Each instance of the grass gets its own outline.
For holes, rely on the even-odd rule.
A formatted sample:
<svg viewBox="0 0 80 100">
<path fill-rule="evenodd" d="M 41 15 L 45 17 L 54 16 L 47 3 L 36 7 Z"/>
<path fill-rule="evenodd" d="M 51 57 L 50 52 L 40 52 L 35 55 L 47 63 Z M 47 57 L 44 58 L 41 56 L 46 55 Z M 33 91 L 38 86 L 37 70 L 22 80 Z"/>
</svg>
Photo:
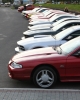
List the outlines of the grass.
<svg viewBox="0 0 80 100">
<path fill-rule="evenodd" d="M 70 10 L 68 11 L 72 11 L 75 12 L 73 11 L 80 13 L 80 4 L 54 4 L 48 3 L 46 4 L 40 4 L 44 7 L 49 7 L 47 8 L 57 9 L 64 10 L 65 6 L 66 7 Z M 40 6 L 37 4 L 35 4 L 35 6 Z"/>
</svg>

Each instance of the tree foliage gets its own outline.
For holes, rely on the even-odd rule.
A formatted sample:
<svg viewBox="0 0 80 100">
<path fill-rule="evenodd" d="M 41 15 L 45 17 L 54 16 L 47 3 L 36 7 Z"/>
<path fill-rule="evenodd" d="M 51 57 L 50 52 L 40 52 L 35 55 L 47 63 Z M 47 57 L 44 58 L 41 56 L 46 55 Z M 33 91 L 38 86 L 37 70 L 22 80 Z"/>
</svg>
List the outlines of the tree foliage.
<svg viewBox="0 0 80 100">
<path fill-rule="evenodd" d="M 9 2 L 13 3 L 15 1 L 13 0 L 2 0 L 3 3 Z"/>
</svg>

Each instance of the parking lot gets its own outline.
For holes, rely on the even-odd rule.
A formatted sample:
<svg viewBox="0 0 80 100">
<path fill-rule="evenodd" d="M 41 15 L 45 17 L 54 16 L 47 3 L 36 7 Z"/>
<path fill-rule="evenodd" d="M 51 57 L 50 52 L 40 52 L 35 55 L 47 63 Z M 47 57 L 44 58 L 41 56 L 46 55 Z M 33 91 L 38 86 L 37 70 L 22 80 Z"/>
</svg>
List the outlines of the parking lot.
<svg viewBox="0 0 80 100">
<path fill-rule="evenodd" d="M 0 62 L 0 69 L 1 67 L 0 74 L 0 88 L 7 87 L 15 87 L 15 84 L 18 86 L 16 86 L 17 88 L 20 83 L 19 81 L 16 81 L 13 80 L 8 77 L 8 72 L 7 65 L 9 60 L 15 53 L 14 49 L 16 45 L 17 40 L 19 40 L 21 38 L 22 34 L 22 32 L 27 30 L 27 20 L 22 17 L 20 13 L 19 14 L 17 10 L 14 10 L 10 8 L 0 7 L 0 48 L 1 46 L 0 51 L 0 57 L 1 55 L 0 59 L 1 57 Z M 16 83 L 14 82 L 18 82 Z M 22 83 L 21 84 L 22 86 Z"/>
<path fill-rule="evenodd" d="M 7 66 L 9 61 L 11 58 L 15 53 L 14 48 L 15 48 L 17 44 L 16 42 L 21 39 L 22 35 L 23 37 L 22 33 L 27 30 L 28 21 L 22 16 L 21 15 L 17 10 L 6 7 L 7 8 L 3 7 L 0 7 L 0 59 L 1 57 L 0 62 L 0 70 L 1 68 L 0 73 L 0 88 L 26 88 L 24 87 L 29 88 L 35 88 L 35 86 L 28 81 L 13 80 L 8 77 L 8 70 Z M 66 89 L 64 88 L 69 89 L 80 89 L 80 83 L 60 83 L 56 85 L 55 88 L 56 89 L 63 89 L 61 88 Z"/>
</svg>

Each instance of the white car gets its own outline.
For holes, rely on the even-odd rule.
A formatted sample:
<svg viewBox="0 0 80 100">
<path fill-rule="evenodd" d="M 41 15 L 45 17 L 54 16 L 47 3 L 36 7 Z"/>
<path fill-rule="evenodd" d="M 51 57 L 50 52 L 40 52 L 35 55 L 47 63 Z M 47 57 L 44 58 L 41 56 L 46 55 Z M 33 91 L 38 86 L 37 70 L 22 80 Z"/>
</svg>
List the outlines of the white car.
<svg viewBox="0 0 80 100">
<path fill-rule="evenodd" d="M 42 24 L 40 25 L 45 24 L 45 25 L 48 24 L 53 24 L 53 22 L 55 22 L 63 18 L 70 17 L 77 17 L 75 15 L 69 14 L 57 14 L 53 15 L 50 19 L 39 19 L 35 21 L 29 22 L 29 26 L 39 25 Z"/>
<path fill-rule="evenodd" d="M 30 18 L 31 22 L 32 21 L 40 19 L 48 19 L 52 16 L 50 15 L 59 14 L 65 14 L 66 12 L 58 10 L 54 10 L 50 9 L 48 11 L 44 12 L 43 11 L 43 15 L 32 15 Z"/>
<path fill-rule="evenodd" d="M 80 36 L 80 25 L 76 25 L 78 26 L 73 26 L 67 29 L 66 29 L 63 31 L 53 36 L 49 35 L 43 35 L 39 36 L 37 35 L 33 37 L 18 41 L 17 43 L 18 47 L 15 48 L 15 52 L 19 53 L 20 52 L 32 49 L 41 48 L 46 47 L 55 46 L 55 47 L 60 45 L 70 40 L 71 39 L 76 38 L 74 37 Z"/>
<path fill-rule="evenodd" d="M 80 18 L 78 17 L 66 17 L 68 18 L 64 18 L 52 24 L 53 28 L 54 27 L 59 24 L 65 21 L 72 20 L 80 20 Z"/>
<path fill-rule="evenodd" d="M 41 14 L 41 12 L 42 12 L 48 9 L 49 8 L 42 8 L 38 7 L 40 8 L 37 7 L 35 8 L 31 11 L 22 11 L 22 15 L 25 16 L 27 15 L 25 14 L 30 15 L 37 14 Z"/>
<path fill-rule="evenodd" d="M 36 7 L 32 10 L 24 11 L 23 10 L 21 14 L 24 16 L 26 15 L 24 14 L 33 13 L 40 9 L 40 7 Z"/>
<path fill-rule="evenodd" d="M 54 35 L 66 29 L 67 28 L 68 28 L 75 25 L 80 25 L 80 20 L 69 20 L 65 21 L 57 25 L 52 28 L 48 27 L 42 30 L 28 30 L 24 32 L 23 33 L 24 36 L 21 38 L 23 39 L 37 35 Z"/>
<path fill-rule="evenodd" d="M 32 15 L 30 16 L 30 20 L 29 21 L 37 19 L 49 19 L 51 15 L 52 16 L 54 14 L 53 10 L 49 9 L 40 14 Z"/>
</svg>

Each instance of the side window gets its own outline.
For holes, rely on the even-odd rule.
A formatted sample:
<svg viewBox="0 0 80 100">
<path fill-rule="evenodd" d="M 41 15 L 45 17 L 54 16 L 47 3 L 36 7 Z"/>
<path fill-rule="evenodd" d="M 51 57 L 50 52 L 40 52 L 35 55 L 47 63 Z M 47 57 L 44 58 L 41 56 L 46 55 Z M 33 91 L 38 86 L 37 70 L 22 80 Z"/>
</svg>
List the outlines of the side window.
<svg viewBox="0 0 80 100">
<path fill-rule="evenodd" d="M 53 21 L 54 22 L 56 22 L 65 17 L 62 16 L 58 18 Z"/>
<path fill-rule="evenodd" d="M 78 23 L 69 23 L 65 25 L 58 30 L 62 31 L 63 31 L 63 30 L 68 28 L 72 26 L 78 25 Z"/>
<path fill-rule="evenodd" d="M 65 37 L 63 40 L 67 40 L 68 41 L 78 36 L 80 36 L 80 30 L 79 30 L 77 31 L 76 31 Z"/>
<path fill-rule="evenodd" d="M 74 56 L 79 56 L 80 58 L 80 49 L 78 50 L 73 54 L 72 55 L 72 56 L 76 55 Z"/>
<path fill-rule="evenodd" d="M 64 29 L 68 29 L 67 28 L 72 26 L 72 24 L 69 24 L 65 25 L 59 29 L 59 31 L 63 31 Z"/>
</svg>

